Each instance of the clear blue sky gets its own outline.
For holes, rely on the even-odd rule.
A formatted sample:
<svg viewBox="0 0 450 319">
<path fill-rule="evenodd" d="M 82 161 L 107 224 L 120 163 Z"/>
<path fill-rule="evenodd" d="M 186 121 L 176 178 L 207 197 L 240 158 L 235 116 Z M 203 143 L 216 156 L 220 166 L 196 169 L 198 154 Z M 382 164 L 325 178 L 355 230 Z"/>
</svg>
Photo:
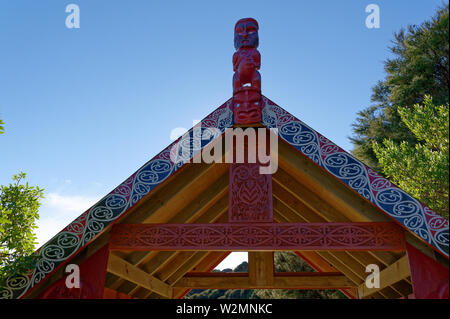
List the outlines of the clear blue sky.
<svg viewBox="0 0 450 319">
<path fill-rule="evenodd" d="M 345 149 L 350 150 L 351 123 L 355 120 L 357 112 L 370 104 L 371 87 L 384 77 L 383 62 L 389 55 L 388 47 L 395 31 L 409 24 L 418 24 L 433 15 L 442 0 L 433 0 L 259 1 L 127 1 L 95 0 L 51 1 L 0 0 L 0 117 L 5 123 L 5 134 L 0 136 L 0 185 L 9 183 L 12 175 L 20 171 L 26 172 L 28 181 L 45 189 L 46 199 L 41 209 L 40 240 L 51 237 L 69 222 L 119 184 L 171 142 L 170 133 L 176 127 L 191 128 L 193 120 L 199 120 L 231 97 L 233 26 L 240 17 L 255 17 L 259 22 L 262 86 L 263 94 Z M 80 29 L 68 29 L 65 25 L 67 14 L 64 7 L 71 3 L 77 4 L 81 12 Z M 365 7 L 372 2 L 380 7 L 381 24 L 379 29 L 367 29 Z"/>
</svg>

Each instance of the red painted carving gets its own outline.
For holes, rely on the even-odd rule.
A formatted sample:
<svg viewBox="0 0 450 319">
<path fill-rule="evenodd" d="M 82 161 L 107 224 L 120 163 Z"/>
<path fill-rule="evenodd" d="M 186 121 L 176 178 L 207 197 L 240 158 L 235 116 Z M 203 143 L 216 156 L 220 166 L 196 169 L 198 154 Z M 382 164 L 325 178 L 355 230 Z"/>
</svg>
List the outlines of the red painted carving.
<svg viewBox="0 0 450 319">
<path fill-rule="evenodd" d="M 230 178 L 229 183 L 230 187 L 229 194 L 229 222 L 248 222 L 252 221 L 259 222 L 273 222 L 272 187 L 272 176 L 269 174 L 260 174 L 259 170 L 260 166 L 258 163 L 236 163 L 230 165 Z"/>
<path fill-rule="evenodd" d="M 253 223 L 201 224 L 118 224 L 113 226 L 110 245 L 111 249 L 120 250 L 238 250 L 244 251 L 261 250 L 320 250 L 359 251 L 370 250 L 405 251 L 405 241 L 403 232 L 396 223 L 384 222 L 374 223 Z"/>
<path fill-rule="evenodd" d="M 108 245 L 105 245 L 94 254 L 85 260 L 79 265 L 80 283 L 80 288 L 68 288 L 66 284 L 66 276 L 57 281 L 44 292 L 40 297 L 40 299 L 99 299 L 103 298 L 103 292 L 106 273 L 106 268 L 109 251 Z"/>
<path fill-rule="evenodd" d="M 406 245 L 411 274 L 411 277 L 415 299 L 449 299 L 449 270 L 436 261 L 422 253 L 421 251 L 409 244 Z"/>
<path fill-rule="evenodd" d="M 233 103 L 235 119 L 235 124 L 247 124 L 256 123 L 261 121 L 261 77 L 259 72 L 261 61 L 260 53 L 257 49 L 259 42 L 258 31 L 259 27 L 257 21 L 251 18 L 246 18 L 238 21 L 235 26 L 234 33 L 234 44 L 236 51 L 233 56 L 233 68 L 234 72 L 233 81 Z"/>
</svg>

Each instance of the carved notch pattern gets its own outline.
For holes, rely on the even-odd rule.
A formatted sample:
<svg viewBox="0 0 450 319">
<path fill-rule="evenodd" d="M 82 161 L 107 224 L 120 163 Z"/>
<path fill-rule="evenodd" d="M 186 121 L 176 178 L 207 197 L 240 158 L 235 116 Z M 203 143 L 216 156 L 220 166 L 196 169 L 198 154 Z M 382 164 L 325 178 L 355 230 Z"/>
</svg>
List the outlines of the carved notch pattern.
<svg viewBox="0 0 450 319">
<path fill-rule="evenodd" d="M 244 250 L 343 250 L 378 250 L 401 251 L 405 250 L 405 240 L 404 235 L 400 227 L 394 223 L 388 222 L 366 222 L 362 223 L 259 223 L 187 224 L 118 224 L 113 226 L 111 237 L 111 249 L 124 250 Z"/>
<path fill-rule="evenodd" d="M 229 220 L 230 222 L 261 221 L 273 222 L 272 187 L 272 176 L 269 174 L 260 174 L 259 169 L 260 165 L 256 163 L 230 164 Z"/>
</svg>

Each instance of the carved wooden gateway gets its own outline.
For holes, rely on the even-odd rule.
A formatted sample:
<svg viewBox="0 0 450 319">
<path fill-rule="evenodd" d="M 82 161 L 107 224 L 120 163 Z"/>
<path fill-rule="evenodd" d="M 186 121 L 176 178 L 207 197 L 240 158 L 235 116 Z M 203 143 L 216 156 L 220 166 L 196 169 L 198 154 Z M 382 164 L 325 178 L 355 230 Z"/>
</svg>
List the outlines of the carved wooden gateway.
<svg viewBox="0 0 450 319">
<path fill-rule="evenodd" d="M 187 133 L 157 155 L 101 200 L 57 234 L 39 250 L 36 266 L 29 275 L 10 278 L 0 292 L 0 298 L 181 298 L 192 288 L 242 289 L 339 289 L 350 298 L 448 298 L 448 221 L 444 219 L 261 94 L 261 55 L 257 49 L 259 24 L 252 18 L 238 20 L 234 29 L 233 96 Z M 243 160 L 228 162 L 219 161 L 207 162 L 200 160 L 202 153 L 223 142 L 223 136 L 237 128 L 249 135 L 251 130 L 255 131 L 256 139 L 243 138 Z M 316 271 L 309 273 L 279 273 L 274 270 L 273 251 L 293 251 Z M 211 273 L 213 269 L 232 251 L 249 251 L 249 272 L 241 274 Z M 75 263 L 80 269 L 81 286 L 77 288 L 67 286 L 65 267 Z M 374 288 L 365 286 L 367 265 L 376 265 L 380 270 L 380 286 Z M 262 149 L 278 163 L 272 174 L 262 173 L 261 167 L 265 165 L 257 155 Z M 238 142 L 232 139 L 230 151 L 237 153 Z M 275 139 L 260 139 L 261 134 L 268 131 Z"/>
</svg>

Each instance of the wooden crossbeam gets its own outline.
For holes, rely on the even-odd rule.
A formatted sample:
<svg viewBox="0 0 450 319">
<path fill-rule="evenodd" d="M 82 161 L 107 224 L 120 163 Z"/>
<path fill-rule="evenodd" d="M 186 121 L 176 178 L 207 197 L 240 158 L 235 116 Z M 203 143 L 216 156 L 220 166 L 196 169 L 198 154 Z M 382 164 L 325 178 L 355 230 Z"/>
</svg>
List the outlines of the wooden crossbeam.
<svg viewBox="0 0 450 319">
<path fill-rule="evenodd" d="M 117 250 L 177 250 L 240 251 L 307 250 L 326 251 L 383 251 L 405 251 L 405 240 L 403 232 L 399 226 L 391 222 L 365 222 L 357 223 L 349 222 L 347 223 L 232 223 L 210 224 L 118 224 L 114 225 L 111 234 L 110 249 Z"/>
<path fill-rule="evenodd" d="M 360 298 L 364 298 L 369 296 L 381 290 L 386 287 L 394 284 L 402 280 L 407 278 L 411 275 L 407 256 L 406 254 L 397 261 L 388 267 L 382 270 L 379 274 L 380 283 L 379 288 L 368 288 L 365 283 L 358 286 L 358 294 Z"/>
<path fill-rule="evenodd" d="M 339 273 L 309 273 L 279 273 L 274 275 L 272 283 L 260 283 L 252 281 L 248 273 L 189 273 L 173 286 L 177 288 L 206 289 L 342 289 L 354 287 L 354 283 L 352 282 L 343 275 Z"/>
<path fill-rule="evenodd" d="M 113 254 L 109 255 L 107 270 L 111 273 L 122 278 L 141 286 L 147 289 L 155 292 L 163 296 L 168 298 L 172 298 L 173 292 L 173 288 L 164 282 L 149 274 L 137 267 L 131 264 L 119 257 Z"/>
</svg>

